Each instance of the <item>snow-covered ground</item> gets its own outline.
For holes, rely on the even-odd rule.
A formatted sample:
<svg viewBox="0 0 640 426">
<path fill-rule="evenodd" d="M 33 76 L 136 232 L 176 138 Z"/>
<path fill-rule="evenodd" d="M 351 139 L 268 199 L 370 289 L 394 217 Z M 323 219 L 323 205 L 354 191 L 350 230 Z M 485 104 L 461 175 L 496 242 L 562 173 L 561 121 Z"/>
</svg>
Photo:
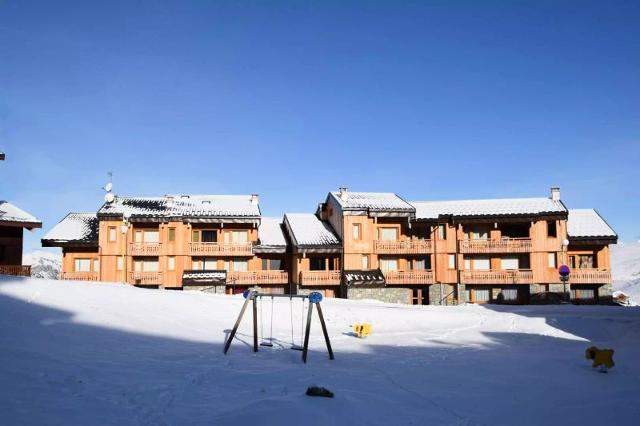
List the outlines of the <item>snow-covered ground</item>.
<svg viewBox="0 0 640 426">
<path fill-rule="evenodd" d="M 0 278 L 0 424 L 71 424 L 209 424 L 401 425 L 405 424 L 464 425 L 484 424 L 513 425 L 555 424 L 569 425 L 636 424 L 640 416 L 640 308 L 589 306 L 500 306 L 418 307 L 394 305 L 366 301 L 326 300 L 322 302 L 337 359 L 330 361 L 325 353 L 322 335 L 315 316 L 308 364 L 301 363 L 301 353 L 288 349 L 291 338 L 289 300 L 276 300 L 274 328 L 275 346 L 251 353 L 249 320 L 245 321 L 227 356 L 222 355 L 224 337 L 233 324 L 243 301 L 241 297 L 198 293 L 146 290 L 121 285 L 11 278 Z M 591 344 L 615 349 L 616 366 L 608 375 L 595 372 L 583 352 Z M 335 391 L 335 399 L 305 397 L 305 389 L 313 383 Z M 364 321 L 372 322 L 374 332 L 368 339 L 353 338 L 351 324 Z M 294 303 L 295 340 L 300 340 L 300 304 Z M 270 301 L 265 304 L 265 320 L 269 315 Z"/>
<path fill-rule="evenodd" d="M 634 243 L 621 243 L 611 246 L 612 267 L 612 271 L 614 282 L 613 286 L 615 290 L 626 292 L 636 304 L 640 304 L 640 242 Z"/>
</svg>

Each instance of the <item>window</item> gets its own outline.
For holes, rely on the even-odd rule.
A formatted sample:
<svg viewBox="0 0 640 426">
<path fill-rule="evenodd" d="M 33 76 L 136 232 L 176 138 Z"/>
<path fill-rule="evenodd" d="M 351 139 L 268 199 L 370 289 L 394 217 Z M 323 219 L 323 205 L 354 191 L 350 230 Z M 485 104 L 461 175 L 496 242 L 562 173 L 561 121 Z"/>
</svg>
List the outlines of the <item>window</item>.
<svg viewBox="0 0 640 426">
<path fill-rule="evenodd" d="M 580 255 L 580 259 L 579 268 L 594 268 L 594 259 L 593 255 Z"/>
<path fill-rule="evenodd" d="M 233 262 L 233 267 L 234 271 L 244 272 L 248 271 L 248 264 L 247 260 L 238 259 L 234 259 Z"/>
<path fill-rule="evenodd" d="M 310 270 L 315 271 L 321 270 L 325 270 L 325 258 L 321 257 L 313 257 L 309 259 L 310 263 Z"/>
<path fill-rule="evenodd" d="M 176 229 L 172 227 L 170 228 L 168 228 L 168 240 L 169 242 L 173 242 L 175 241 L 176 233 Z"/>
<path fill-rule="evenodd" d="M 396 241 L 397 239 L 397 228 L 380 228 L 379 230 L 380 240 L 387 241 Z"/>
<path fill-rule="evenodd" d="M 76 258 L 75 261 L 74 270 L 77 272 L 90 272 L 91 263 L 91 259 L 80 258 Z"/>
<path fill-rule="evenodd" d="M 142 243 L 143 241 L 143 236 L 142 231 L 135 231 L 134 237 L 135 239 L 135 243 Z"/>
<path fill-rule="evenodd" d="M 137 272 L 142 272 L 142 261 L 138 260 L 137 260 L 135 261 L 134 262 L 134 271 Z"/>
<path fill-rule="evenodd" d="M 115 242 L 117 238 L 116 227 L 114 226 L 109 226 L 108 229 L 108 241 L 111 242 Z"/>
<path fill-rule="evenodd" d="M 473 227 L 469 230 L 465 230 L 464 235 L 464 239 L 467 240 L 471 238 L 471 239 L 476 240 L 487 240 L 489 236 L 489 231 L 487 227 Z"/>
<path fill-rule="evenodd" d="M 360 240 L 361 238 L 361 224 L 352 224 L 352 238 L 355 240 Z"/>
<path fill-rule="evenodd" d="M 201 233 L 201 237 L 202 242 L 209 243 L 213 243 L 217 242 L 217 231 L 213 230 L 203 230 Z"/>
<path fill-rule="evenodd" d="M 548 253 L 548 267 L 551 268 L 556 268 L 556 253 Z"/>
<path fill-rule="evenodd" d="M 369 268 L 369 256 L 367 255 L 363 255 L 362 258 L 362 269 L 364 270 L 368 270 Z"/>
<path fill-rule="evenodd" d="M 576 256 L 569 256 L 569 267 L 572 269 L 576 268 Z"/>
<path fill-rule="evenodd" d="M 454 254 L 449 254 L 448 257 L 448 268 L 451 269 L 455 269 L 456 267 L 456 258 Z"/>
<path fill-rule="evenodd" d="M 586 289 L 581 288 L 577 289 L 572 289 L 571 292 L 571 298 L 575 300 L 594 300 L 595 298 L 595 293 L 594 289 Z"/>
<path fill-rule="evenodd" d="M 473 259 L 473 269 L 476 270 L 490 270 L 490 258 L 486 257 L 476 257 L 474 258 Z"/>
<path fill-rule="evenodd" d="M 441 240 L 445 240 L 446 238 L 445 226 L 444 225 L 440 225 L 438 226 L 439 238 Z"/>
<path fill-rule="evenodd" d="M 430 270 L 431 268 L 431 259 L 429 258 L 420 258 L 415 260 L 414 270 Z"/>
<path fill-rule="evenodd" d="M 471 259 L 469 258 L 465 258 L 464 261 L 464 269 L 467 270 L 471 270 Z"/>
<path fill-rule="evenodd" d="M 398 260 L 396 259 L 380 259 L 380 269 L 383 271 L 394 271 L 398 270 Z"/>
<path fill-rule="evenodd" d="M 262 270 L 283 270 L 283 261 L 280 259 L 262 259 Z"/>
<path fill-rule="evenodd" d="M 491 299 L 491 292 L 489 288 L 475 288 L 473 294 L 474 292 L 474 302 L 481 303 L 485 302 L 489 302 Z"/>
<path fill-rule="evenodd" d="M 117 269 L 118 271 L 122 271 L 123 269 L 124 261 L 123 257 L 119 256 L 117 258 L 116 264 L 117 262 Z"/>
<path fill-rule="evenodd" d="M 159 268 L 158 260 L 144 260 L 143 263 L 143 270 L 146 272 L 156 272 L 160 269 Z"/>
<path fill-rule="evenodd" d="M 501 259 L 501 265 L 503 270 L 515 270 L 519 269 L 519 258 L 516 256 L 506 256 Z"/>
<path fill-rule="evenodd" d="M 192 262 L 192 269 L 195 270 L 202 270 L 202 261 L 199 259 L 193 259 Z"/>
<path fill-rule="evenodd" d="M 167 259 L 167 269 L 170 271 L 174 271 L 175 269 L 175 257 L 173 256 L 169 256 Z"/>
<path fill-rule="evenodd" d="M 503 300 L 506 301 L 517 301 L 518 299 L 518 291 L 519 290 L 515 289 L 504 288 L 501 292 Z"/>
<path fill-rule="evenodd" d="M 548 237 L 553 237 L 553 238 L 557 237 L 557 232 L 556 221 L 548 221 L 547 224 L 547 233 Z"/>
<path fill-rule="evenodd" d="M 159 231 L 157 230 L 145 230 L 144 233 L 144 242 L 147 243 L 158 243 L 159 241 Z"/>
<path fill-rule="evenodd" d="M 217 268 L 217 259 L 208 257 L 202 259 L 202 268 L 206 270 L 216 270 Z"/>
<path fill-rule="evenodd" d="M 192 242 L 196 243 L 200 242 L 200 232 L 197 230 L 193 230 L 192 233 Z"/>
<path fill-rule="evenodd" d="M 93 271 L 95 272 L 99 272 L 100 268 L 99 264 L 99 260 L 100 259 L 96 258 L 94 259 L 93 260 Z"/>
<path fill-rule="evenodd" d="M 233 241 L 233 243 L 238 244 L 244 244 L 248 242 L 248 235 L 247 231 L 232 231 Z"/>
</svg>

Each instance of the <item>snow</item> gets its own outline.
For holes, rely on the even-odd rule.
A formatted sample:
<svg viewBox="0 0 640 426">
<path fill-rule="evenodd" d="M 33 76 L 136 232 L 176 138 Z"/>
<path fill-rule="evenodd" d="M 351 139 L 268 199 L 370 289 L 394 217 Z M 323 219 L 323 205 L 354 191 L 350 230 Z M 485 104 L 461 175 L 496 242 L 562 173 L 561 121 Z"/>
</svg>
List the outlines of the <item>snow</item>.
<svg viewBox="0 0 640 426">
<path fill-rule="evenodd" d="M 567 225 L 569 237 L 617 237 L 616 233 L 594 209 L 569 209 Z"/>
<path fill-rule="evenodd" d="M 25 211 L 10 203 L 4 200 L 0 200 L 0 221 L 9 222 L 14 222 L 23 223 L 26 225 L 31 225 L 34 227 L 41 227 L 41 222 L 35 217 Z"/>
<path fill-rule="evenodd" d="M 302 246 L 307 245 L 311 246 L 330 245 L 339 245 L 340 241 L 328 224 L 320 220 L 315 214 L 301 213 L 286 213 L 284 219 L 288 230 L 295 246 Z"/>
<path fill-rule="evenodd" d="M 72 242 L 93 243 L 98 244 L 98 230 L 99 226 L 97 217 L 95 213 L 69 213 L 66 217 L 53 227 L 42 239 L 46 243 L 59 243 Z"/>
<path fill-rule="evenodd" d="M 394 193 L 376 192 L 357 192 L 347 191 L 345 200 L 342 199 L 339 192 L 329 192 L 334 197 L 344 210 L 359 210 L 382 211 L 399 211 L 413 212 L 415 208 Z"/>
<path fill-rule="evenodd" d="M 286 247 L 287 243 L 281 226 L 282 222 L 282 218 L 262 217 L 260 225 L 258 229 L 258 233 L 261 246 L 281 246 Z"/>
<path fill-rule="evenodd" d="M 124 285 L 11 278 L 0 278 L 0 410 L 3 424 L 39 425 L 62 424 L 142 425 L 150 424 L 235 425 L 253 424 L 358 425 L 479 425 L 547 425 L 636 424 L 640 414 L 638 399 L 640 392 L 640 308 L 589 306 L 465 306 L 451 307 L 391 305 L 372 301 L 324 300 L 322 304 L 336 358 L 333 362 L 328 359 L 316 316 L 312 329 L 308 364 L 301 364 L 301 353 L 287 349 L 291 338 L 288 299 L 275 300 L 274 348 L 261 347 L 257 354 L 250 351 L 250 322 L 245 319 L 227 357 L 221 353 L 226 331 L 231 328 L 243 302 L 241 297 L 188 292 L 145 290 Z M 615 348 L 615 367 L 606 375 L 594 371 L 583 352 L 590 345 Z M 325 386 L 336 394 L 335 399 L 313 398 L 303 395 L 309 385 Z M 357 322 L 372 322 L 373 334 L 365 340 L 352 337 L 352 325 Z M 300 341 L 300 306 L 294 301 L 295 342 Z M 270 302 L 265 304 L 265 319 L 269 316 Z"/>
<path fill-rule="evenodd" d="M 449 201 L 410 201 L 416 210 L 416 219 L 436 219 L 442 215 L 466 216 L 517 215 L 534 215 L 548 213 L 565 213 L 567 210 L 564 206 L 561 201 L 548 198 L 514 198 L 510 199 L 459 200 Z"/>
<path fill-rule="evenodd" d="M 60 275 L 62 264 L 62 258 L 61 254 L 42 250 L 34 250 L 23 255 L 23 264 L 27 265 L 31 265 L 31 276 L 34 278 L 41 278 L 57 280 Z"/>
<path fill-rule="evenodd" d="M 257 197 L 254 203 L 251 195 L 170 195 L 163 197 L 127 197 L 117 196 L 112 203 L 105 203 L 98 213 L 99 215 L 104 214 L 119 215 L 128 214 L 132 216 L 149 217 L 195 217 L 199 216 L 240 217 L 260 217 L 260 212 Z"/>
<path fill-rule="evenodd" d="M 633 243 L 620 243 L 611 246 L 611 259 L 612 263 L 613 285 L 614 290 L 622 291 L 628 295 L 635 304 L 640 304 L 640 241 Z"/>
</svg>

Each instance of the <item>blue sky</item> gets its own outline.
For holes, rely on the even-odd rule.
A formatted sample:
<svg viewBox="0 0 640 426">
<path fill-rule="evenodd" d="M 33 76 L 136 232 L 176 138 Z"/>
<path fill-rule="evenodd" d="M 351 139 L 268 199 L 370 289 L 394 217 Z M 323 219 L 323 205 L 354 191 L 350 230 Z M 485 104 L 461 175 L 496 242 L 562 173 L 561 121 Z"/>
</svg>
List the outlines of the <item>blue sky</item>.
<svg viewBox="0 0 640 426">
<path fill-rule="evenodd" d="M 158 2 L 28 2 L 0 0 L 0 148 L 8 157 L 0 166 L 0 198 L 10 200 L 44 220 L 45 232 L 70 211 L 96 211 L 101 204 L 107 171 L 114 171 L 114 192 L 124 195 L 162 195 L 166 193 L 259 193 L 264 215 L 313 210 L 329 191 L 343 184 L 354 190 L 393 191 L 410 200 L 532 196 L 547 196 L 550 185 L 559 185 L 568 207 L 597 207 L 625 241 L 640 239 L 640 171 L 640 3 L 615 1 L 457 2 L 343 2 Z M 25 250 L 37 248 L 44 231 L 26 233 Z"/>
</svg>

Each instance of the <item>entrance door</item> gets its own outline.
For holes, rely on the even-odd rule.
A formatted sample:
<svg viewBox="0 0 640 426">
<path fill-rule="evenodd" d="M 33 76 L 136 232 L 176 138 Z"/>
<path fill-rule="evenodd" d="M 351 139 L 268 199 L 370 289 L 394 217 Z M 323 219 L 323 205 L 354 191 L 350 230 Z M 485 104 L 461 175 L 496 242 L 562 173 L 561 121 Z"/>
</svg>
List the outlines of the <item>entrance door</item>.
<svg viewBox="0 0 640 426">
<path fill-rule="evenodd" d="M 428 287 L 420 287 L 418 288 L 414 288 L 410 290 L 411 296 L 411 304 L 416 305 L 429 305 L 428 294 Z"/>
</svg>

